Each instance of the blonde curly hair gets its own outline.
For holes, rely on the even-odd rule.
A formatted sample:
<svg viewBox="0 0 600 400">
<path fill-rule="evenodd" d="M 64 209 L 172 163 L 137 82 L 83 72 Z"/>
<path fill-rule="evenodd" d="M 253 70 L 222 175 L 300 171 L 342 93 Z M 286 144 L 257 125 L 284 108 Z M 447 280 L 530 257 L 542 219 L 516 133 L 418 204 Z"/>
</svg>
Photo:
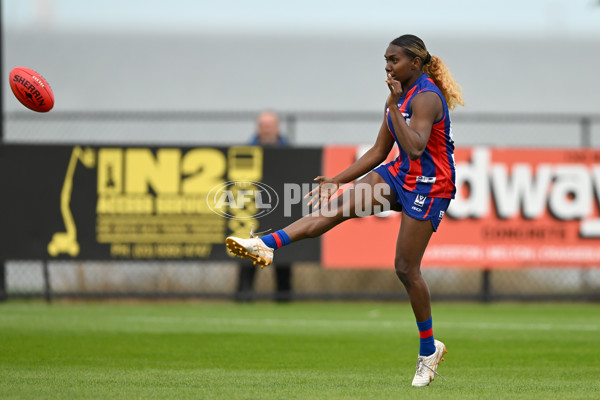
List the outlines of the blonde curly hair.
<svg viewBox="0 0 600 400">
<path fill-rule="evenodd" d="M 454 79 L 447 67 L 439 57 L 430 55 L 423 41 L 415 35 L 403 35 L 393 40 L 390 44 L 402 47 L 409 56 L 421 58 L 424 72 L 434 81 L 436 85 L 441 91 L 447 103 L 450 110 L 452 110 L 458 105 L 465 106 L 462 97 L 461 88 Z"/>
</svg>

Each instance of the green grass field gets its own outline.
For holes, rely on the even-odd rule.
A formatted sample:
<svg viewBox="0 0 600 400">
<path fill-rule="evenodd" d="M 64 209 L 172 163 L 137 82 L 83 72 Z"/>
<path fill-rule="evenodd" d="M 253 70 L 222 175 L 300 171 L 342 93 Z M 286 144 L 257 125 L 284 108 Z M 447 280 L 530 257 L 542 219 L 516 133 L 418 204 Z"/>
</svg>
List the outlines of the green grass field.
<svg viewBox="0 0 600 400">
<path fill-rule="evenodd" d="M 217 302 L 169 303 L 69 303 L 9 302 L 0 305 L 0 399 L 385 399 L 428 398 L 451 399 L 600 399 L 600 304 L 434 304 L 434 334 L 447 344 L 448 354 L 438 370 L 448 381 L 438 378 L 427 388 L 411 388 L 418 349 L 418 335 L 411 311 L 407 303 L 346 303 L 238 304 Z"/>
</svg>

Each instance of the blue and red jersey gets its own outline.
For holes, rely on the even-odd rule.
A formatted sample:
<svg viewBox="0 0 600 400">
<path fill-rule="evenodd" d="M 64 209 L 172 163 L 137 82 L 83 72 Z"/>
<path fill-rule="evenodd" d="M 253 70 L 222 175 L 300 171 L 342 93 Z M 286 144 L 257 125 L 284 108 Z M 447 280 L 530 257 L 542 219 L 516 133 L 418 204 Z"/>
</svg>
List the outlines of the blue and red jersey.
<svg viewBox="0 0 600 400">
<path fill-rule="evenodd" d="M 425 150 L 418 160 L 412 161 L 401 146 L 396 135 L 388 109 L 387 111 L 387 122 L 388 128 L 399 148 L 399 155 L 396 160 L 386 165 L 392 176 L 397 179 L 404 189 L 428 197 L 453 198 L 456 192 L 455 179 L 454 145 L 447 103 L 442 93 L 432 80 L 424 72 L 418 79 L 412 87 L 408 89 L 398 101 L 398 108 L 409 125 L 412 114 L 411 102 L 416 95 L 424 92 L 431 91 L 438 94 L 443 104 L 443 116 L 433 124 L 430 136 Z"/>
</svg>

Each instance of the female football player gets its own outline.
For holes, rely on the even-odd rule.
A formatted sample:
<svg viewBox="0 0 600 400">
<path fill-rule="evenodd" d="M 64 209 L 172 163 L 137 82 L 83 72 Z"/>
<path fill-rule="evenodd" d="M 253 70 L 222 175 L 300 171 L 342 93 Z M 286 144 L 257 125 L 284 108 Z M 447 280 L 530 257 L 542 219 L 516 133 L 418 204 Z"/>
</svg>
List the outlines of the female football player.
<svg viewBox="0 0 600 400">
<path fill-rule="evenodd" d="M 301 239 L 318 237 L 345 220 L 387 209 L 401 211 L 402 215 L 396 247 L 395 266 L 396 273 L 407 291 L 420 334 L 420 347 L 416 373 L 412 382 L 412 386 L 427 386 L 437 374 L 437 367 L 446 352 L 445 345 L 433 337 L 429 288 L 421 274 L 420 264 L 431 235 L 436 231 L 455 192 L 454 144 L 451 129 L 449 111 L 463 102 L 459 87 L 440 58 L 431 55 L 421 39 L 413 35 L 403 35 L 393 40 L 385 52 L 387 83 L 389 89 L 383 121 L 374 145 L 359 159 L 334 178 L 320 176 L 314 179 L 319 182 L 319 187 L 311 192 L 309 204 L 314 206 L 316 210 L 275 233 L 258 238 L 245 239 L 230 237 L 226 239 L 226 245 L 234 254 L 247 258 L 262 266 L 272 264 L 274 250 Z M 336 198 L 332 197 L 342 184 L 351 182 L 364 175 L 351 188 Z M 392 162 L 382 165 L 395 143 L 399 146 L 399 156 Z M 342 251 L 368 252 L 369 248 L 339 250 Z"/>
</svg>

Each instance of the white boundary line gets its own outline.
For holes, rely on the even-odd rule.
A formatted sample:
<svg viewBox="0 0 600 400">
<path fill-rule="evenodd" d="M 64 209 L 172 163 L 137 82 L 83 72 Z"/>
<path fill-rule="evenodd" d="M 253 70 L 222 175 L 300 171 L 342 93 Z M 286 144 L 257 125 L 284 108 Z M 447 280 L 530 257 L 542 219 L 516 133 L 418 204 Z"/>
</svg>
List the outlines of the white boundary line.
<svg viewBox="0 0 600 400">
<path fill-rule="evenodd" d="M 409 321 L 377 320 L 317 320 L 309 319 L 241 318 L 198 318 L 188 317 L 184 318 L 174 317 L 123 317 L 129 322 L 168 324 L 184 324 L 220 326 L 250 326 L 293 327 L 338 328 L 399 328 L 416 327 L 416 323 Z M 580 325 L 572 325 L 541 323 L 514 323 L 462 322 L 436 322 L 435 327 L 440 328 L 450 328 L 476 330 L 498 330 L 521 331 L 548 331 L 552 330 L 563 331 L 580 331 L 593 332 L 600 331 L 600 325 L 596 324 Z"/>
</svg>

